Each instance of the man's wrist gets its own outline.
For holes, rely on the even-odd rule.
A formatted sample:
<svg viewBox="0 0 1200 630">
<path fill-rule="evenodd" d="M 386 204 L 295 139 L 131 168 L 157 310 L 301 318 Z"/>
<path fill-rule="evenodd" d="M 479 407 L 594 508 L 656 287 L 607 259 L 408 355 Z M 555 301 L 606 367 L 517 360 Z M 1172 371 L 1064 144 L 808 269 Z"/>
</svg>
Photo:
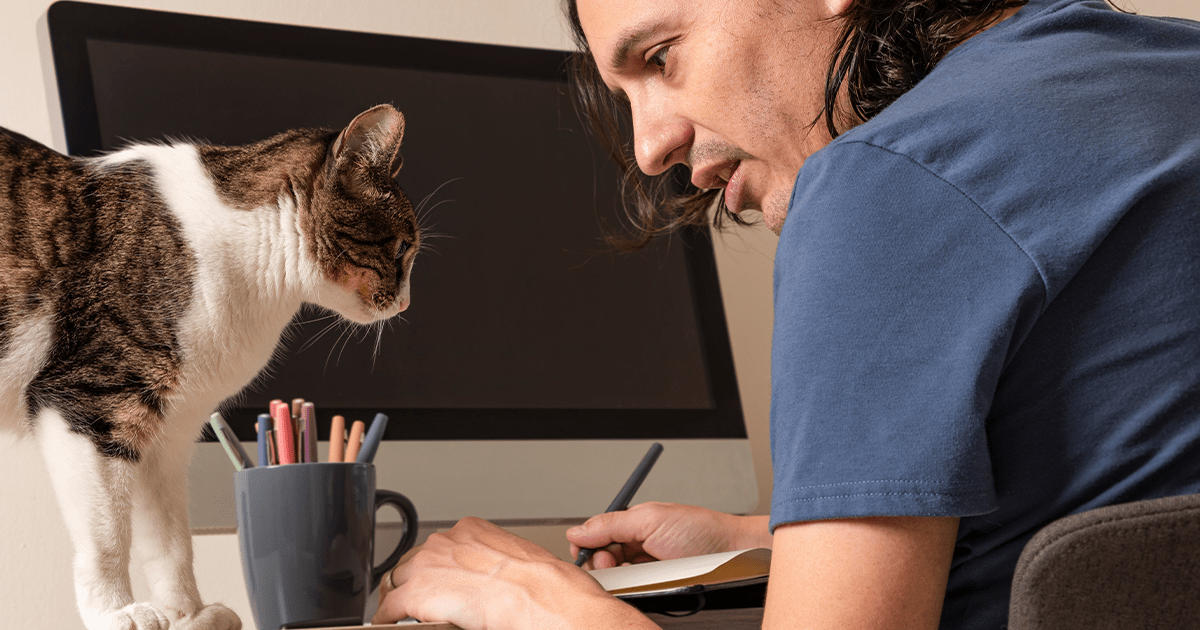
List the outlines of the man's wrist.
<svg viewBox="0 0 1200 630">
<path fill-rule="evenodd" d="M 591 606 L 580 608 L 580 610 L 596 611 L 601 614 L 587 615 L 585 619 L 581 619 L 579 625 L 571 626 L 583 630 L 607 630 L 613 628 L 620 628 L 624 630 L 661 630 L 659 626 L 652 621 L 644 614 L 632 606 L 613 596 L 607 594 L 602 597 L 597 597 Z"/>
<path fill-rule="evenodd" d="M 768 515 L 753 515 L 751 516 L 736 516 L 736 526 L 737 536 L 735 540 L 735 549 L 761 548 L 772 548 L 773 538 L 770 532 Z"/>
</svg>

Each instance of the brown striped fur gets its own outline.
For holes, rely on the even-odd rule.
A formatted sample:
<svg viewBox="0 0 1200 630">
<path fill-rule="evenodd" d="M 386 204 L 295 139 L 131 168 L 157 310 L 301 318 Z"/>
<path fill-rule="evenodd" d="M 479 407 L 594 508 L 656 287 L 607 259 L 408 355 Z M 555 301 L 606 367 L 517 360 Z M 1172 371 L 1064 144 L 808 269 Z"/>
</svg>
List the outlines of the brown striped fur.
<svg viewBox="0 0 1200 630">
<path fill-rule="evenodd" d="M 28 390 L 31 414 L 47 404 L 61 409 L 76 431 L 90 436 L 105 455 L 134 458 L 158 428 L 164 402 L 176 383 L 180 361 L 175 326 L 189 300 L 192 259 L 173 216 L 165 209 L 144 168 L 132 168 L 98 176 L 82 161 L 68 159 L 18 134 L 0 129 L 0 320 L 0 354 L 13 324 L 37 312 L 54 313 L 56 328 L 50 357 Z"/>
</svg>

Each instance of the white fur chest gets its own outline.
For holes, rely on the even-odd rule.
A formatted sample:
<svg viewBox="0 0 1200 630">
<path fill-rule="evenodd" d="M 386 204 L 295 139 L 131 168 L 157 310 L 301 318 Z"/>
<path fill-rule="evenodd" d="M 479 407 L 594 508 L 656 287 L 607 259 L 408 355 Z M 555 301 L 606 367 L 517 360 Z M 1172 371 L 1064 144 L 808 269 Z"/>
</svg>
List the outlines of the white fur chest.
<svg viewBox="0 0 1200 630">
<path fill-rule="evenodd" d="M 194 256 L 191 300 L 177 329 L 184 360 L 181 396 L 191 404 L 215 404 L 246 385 L 268 362 L 283 330 L 301 304 L 301 296 L 318 281 L 315 265 L 308 256 L 298 224 L 298 208 L 290 199 L 282 199 L 278 205 L 249 211 L 232 208 L 221 200 L 194 146 L 139 146 L 105 157 L 106 166 L 132 159 L 150 163 L 159 192 L 179 223 L 183 237 Z"/>
</svg>

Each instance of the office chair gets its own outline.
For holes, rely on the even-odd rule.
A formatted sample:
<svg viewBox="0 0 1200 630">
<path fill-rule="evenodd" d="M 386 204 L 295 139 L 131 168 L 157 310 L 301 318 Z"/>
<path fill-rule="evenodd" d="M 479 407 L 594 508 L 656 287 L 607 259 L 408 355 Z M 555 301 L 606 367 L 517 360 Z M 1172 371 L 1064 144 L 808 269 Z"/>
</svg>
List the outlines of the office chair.
<svg viewBox="0 0 1200 630">
<path fill-rule="evenodd" d="M 1100 508 L 1062 518 L 1045 527 L 1025 546 L 1016 568 L 1010 605 L 1009 630 L 1042 630 L 1171 629 L 1200 628 L 1200 494 L 1133 502 Z"/>
</svg>

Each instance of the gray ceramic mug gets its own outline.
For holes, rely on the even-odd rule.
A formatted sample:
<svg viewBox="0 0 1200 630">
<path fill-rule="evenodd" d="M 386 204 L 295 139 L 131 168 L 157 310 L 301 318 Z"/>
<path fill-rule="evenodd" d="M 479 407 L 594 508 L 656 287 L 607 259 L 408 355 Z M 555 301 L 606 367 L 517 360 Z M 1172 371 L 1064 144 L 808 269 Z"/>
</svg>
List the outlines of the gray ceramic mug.
<svg viewBox="0 0 1200 630">
<path fill-rule="evenodd" d="M 251 605 L 258 630 L 362 624 L 367 597 L 386 573 L 415 542 L 418 527 L 415 507 L 401 494 L 375 488 L 375 466 L 363 463 L 308 463 L 252 468 L 236 472 L 234 481 L 240 555 Z M 376 509 L 385 505 L 393 505 L 404 515 L 405 531 L 399 545 L 381 565 L 372 567 Z"/>
</svg>

